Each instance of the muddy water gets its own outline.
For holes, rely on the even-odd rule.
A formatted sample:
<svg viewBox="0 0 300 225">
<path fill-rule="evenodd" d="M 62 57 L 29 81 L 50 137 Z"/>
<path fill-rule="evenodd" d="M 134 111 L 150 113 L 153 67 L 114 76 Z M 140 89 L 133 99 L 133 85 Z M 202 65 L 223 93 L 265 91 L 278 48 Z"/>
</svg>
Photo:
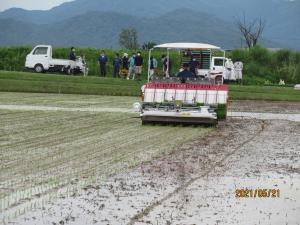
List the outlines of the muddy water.
<svg viewBox="0 0 300 225">
<path fill-rule="evenodd" d="M 285 120 L 297 122 L 300 122 L 300 114 L 290 114 L 272 113 L 264 113 L 246 112 L 228 112 L 228 116 L 230 117 L 243 118 L 255 119 L 264 120 Z"/>
<path fill-rule="evenodd" d="M 206 177 L 202 179 L 198 179 L 182 191 L 177 193 L 165 202 L 154 209 L 140 221 L 134 224 L 146 224 L 145 221 L 158 221 L 159 224 L 164 221 L 169 221 L 173 224 L 270 224 L 299 224 L 300 218 L 300 156 L 299 151 L 300 129 L 299 124 L 283 121 L 268 121 L 265 125 L 264 131 L 258 136 L 248 143 L 244 145 L 234 154 L 229 157 L 222 165 L 218 166 Z M 247 189 L 255 191 L 255 189 L 271 189 L 280 190 L 280 196 L 275 198 L 269 197 L 259 197 L 237 198 L 235 191 L 238 189 Z M 182 199 L 186 199 L 183 205 Z"/>
<path fill-rule="evenodd" d="M 229 102 L 229 111 L 233 111 L 238 112 L 238 111 L 247 112 L 255 112 L 266 113 L 264 112 L 273 113 L 300 113 L 300 102 L 277 101 L 266 101 L 246 100 L 234 100 Z"/>
<path fill-rule="evenodd" d="M 140 166 L 127 173 L 119 175 L 87 187 L 70 196 L 63 194 L 56 200 L 37 198 L 35 202 L 28 205 L 25 214 L 21 216 L 14 216 L 22 213 L 23 208 L 14 207 L 10 212 L 0 213 L 0 224 L 7 224 L 11 222 L 22 225 L 65 224 L 108 224 L 112 225 L 125 224 L 249 224 L 299 224 L 300 198 L 299 188 L 300 184 L 300 107 L 300 103 L 274 102 L 236 101 L 230 103 L 229 121 L 220 124 L 216 132 L 204 138 L 195 140 L 178 147 L 172 153 Z M 56 103 L 46 95 L 41 95 L 42 101 L 20 102 L 1 101 L 0 109 L 19 111 L 93 112 L 97 114 L 107 112 L 130 113 L 131 99 L 125 99 L 127 103 L 120 107 L 117 103 L 120 99 L 116 98 L 113 105 L 104 98 L 100 105 L 98 95 L 89 102 L 78 100 L 78 95 L 71 101 L 61 101 L 55 97 Z M 235 198 L 235 190 L 245 188 L 254 189 L 280 189 L 280 198 Z M 45 99 L 50 101 L 45 105 Z"/>
<path fill-rule="evenodd" d="M 129 113 L 138 114 L 134 113 L 132 109 L 120 108 L 98 107 L 63 107 L 45 106 L 23 105 L 0 105 L 0 109 L 4 110 L 8 110 L 31 111 L 51 111 L 74 112 L 93 112 L 98 113 L 108 112 Z M 282 113 L 260 112 L 247 112 L 235 111 L 231 111 L 227 113 L 229 117 L 233 117 L 248 118 L 266 120 L 286 120 L 299 122 L 300 120 L 300 113 Z"/>
<path fill-rule="evenodd" d="M 49 224 L 53 223 L 84 224 L 182 224 L 250 224 L 297 224 L 300 220 L 300 159 L 299 143 L 300 137 L 300 123 L 283 120 L 271 120 L 263 121 L 252 119 L 231 119 L 226 123 L 220 124 L 218 130 L 205 138 L 195 140 L 181 146 L 174 152 L 139 167 L 128 173 L 122 174 L 80 191 L 76 196 L 60 198 L 57 202 L 45 206 L 11 221 L 17 224 Z M 280 196 L 275 198 L 236 198 L 235 189 L 253 189 L 280 189 Z"/>
</svg>

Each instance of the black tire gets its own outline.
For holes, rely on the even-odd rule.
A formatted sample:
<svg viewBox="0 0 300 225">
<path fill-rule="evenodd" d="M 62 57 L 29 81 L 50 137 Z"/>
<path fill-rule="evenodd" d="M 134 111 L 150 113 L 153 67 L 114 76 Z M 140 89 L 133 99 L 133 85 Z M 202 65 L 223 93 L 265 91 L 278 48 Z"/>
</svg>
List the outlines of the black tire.
<svg viewBox="0 0 300 225">
<path fill-rule="evenodd" d="M 65 72 L 67 75 L 71 75 L 72 73 L 72 71 L 69 65 L 65 70 Z"/>
<path fill-rule="evenodd" d="M 41 64 L 37 64 L 36 66 L 35 64 L 34 71 L 37 73 L 43 73 L 44 71 L 44 69 L 42 65 Z"/>
</svg>

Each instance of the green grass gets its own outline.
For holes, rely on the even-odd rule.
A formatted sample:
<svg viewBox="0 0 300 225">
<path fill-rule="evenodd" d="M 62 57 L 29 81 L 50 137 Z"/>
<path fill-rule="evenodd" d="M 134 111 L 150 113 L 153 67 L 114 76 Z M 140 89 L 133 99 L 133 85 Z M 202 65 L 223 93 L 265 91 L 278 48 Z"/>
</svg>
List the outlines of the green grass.
<svg viewBox="0 0 300 225">
<path fill-rule="evenodd" d="M 216 111 L 218 119 L 218 120 L 222 120 L 226 119 L 227 113 L 227 108 L 226 104 L 219 104 L 217 109 Z"/>
<path fill-rule="evenodd" d="M 234 85 L 230 85 L 230 99 L 235 100 L 260 100 L 281 101 L 300 101 L 300 91 L 296 91 L 291 87 L 283 87 L 261 86 L 246 86 Z"/>
<path fill-rule="evenodd" d="M 113 96 L 136 96 L 140 95 L 140 88 L 142 83 L 137 81 L 118 79 L 93 77 L 71 76 L 51 74 L 39 74 L 23 72 L 16 72 L 0 71 L 0 91 L 21 92 L 29 92 L 52 93 L 80 94 L 112 95 Z"/>
<path fill-rule="evenodd" d="M 78 94 L 103 95 L 120 96 L 140 96 L 140 88 L 146 81 L 137 82 L 137 81 L 118 79 L 93 77 L 71 76 L 51 74 L 41 74 L 22 72 L 16 72 L 0 71 L 0 91 L 15 92 L 51 93 Z M 300 91 L 296 91 L 291 87 L 254 86 L 253 86 L 230 85 L 230 100 L 261 100 L 284 101 L 300 101 Z"/>
</svg>

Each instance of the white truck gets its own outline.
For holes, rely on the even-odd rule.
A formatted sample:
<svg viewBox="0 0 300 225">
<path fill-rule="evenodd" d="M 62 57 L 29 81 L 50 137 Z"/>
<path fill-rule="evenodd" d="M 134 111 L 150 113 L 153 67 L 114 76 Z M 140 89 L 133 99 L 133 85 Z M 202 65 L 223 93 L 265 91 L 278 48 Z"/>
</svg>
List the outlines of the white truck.
<svg viewBox="0 0 300 225">
<path fill-rule="evenodd" d="M 212 57 L 211 60 L 210 65 L 210 69 L 198 69 L 197 73 L 198 75 L 206 77 L 210 75 L 222 75 L 224 81 L 234 81 L 236 80 L 234 75 L 235 71 L 234 70 L 234 66 L 231 60 L 231 59 L 224 57 Z"/>
<path fill-rule="evenodd" d="M 25 67 L 28 69 L 33 69 L 35 72 L 40 73 L 47 71 L 56 72 L 63 72 L 67 74 L 73 74 L 84 73 L 86 70 L 85 65 L 79 57 L 76 61 L 75 61 L 64 59 L 56 59 L 52 58 L 52 46 L 50 45 L 38 45 L 33 48 L 33 49 L 26 57 Z"/>
</svg>

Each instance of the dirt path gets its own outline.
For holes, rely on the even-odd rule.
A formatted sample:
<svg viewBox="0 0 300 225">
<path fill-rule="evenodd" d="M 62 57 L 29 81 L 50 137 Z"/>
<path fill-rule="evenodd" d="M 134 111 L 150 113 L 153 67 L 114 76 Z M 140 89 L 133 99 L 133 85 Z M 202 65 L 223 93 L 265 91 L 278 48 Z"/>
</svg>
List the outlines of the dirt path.
<svg viewBox="0 0 300 225">
<path fill-rule="evenodd" d="M 0 105 L 12 105 L 52 107 L 79 108 L 118 108 L 127 109 L 131 110 L 133 102 L 139 102 L 140 98 L 136 97 L 116 96 L 83 95 L 69 94 L 58 94 L 36 93 L 24 93 L 4 92 L 0 92 Z M 244 100 L 234 100 L 229 102 L 229 111 L 239 112 L 274 113 L 290 113 L 295 114 L 300 113 L 300 102 L 274 101 L 266 101 Z"/>
<path fill-rule="evenodd" d="M 183 145 L 172 153 L 151 162 L 144 164 L 130 172 L 113 177 L 101 183 L 90 186 L 71 197 L 63 197 L 54 204 L 44 206 L 36 211 L 16 220 L 16 224 L 49 224 L 53 223 L 84 224 L 109 224 L 113 225 L 122 224 L 190 224 L 297 224 L 300 218 L 297 213 L 300 209 L 300 186 L 300 156 L 299 152 L 300 124 L 281 120 L 267 121 L 250 120 L 246 119 L 242 120 L 231 119 L 226 123 L 220 124 L 219 129 L 215 132 L 205 137 Z M 280 197 L 275 199 L 261 199 L 257 198 L 239 199 L 235 197 L 235 190 L 242 188 L 253 189 L 257 188 L 280 189 L 281 193 Z"/>
<path fill-rule="evenodd" d="M 44 106 L 24 105 L 0 105 L 0 110 L 8 110 L 27 111 L 51 111 L 70 112 L 108 112 L 127 113 L 133 113 L 133 109 L 119 108 L 99 107 L 62 107 L 48 106 Z"/>
<path fill-rule="evenodd" d="M 138 117 L 139 116 L 136 112 L 135 114 L 132 109 L 120 108 L 98 107 L 62 107 L 46 106 L 24 105 L 0 105 L 0 110 L 4 110 L 27 111 L 40 111 L 73 112 L 79 112 L 108 113 L 130 113 Z M 255 112 L 233 111 L 229 111 L 228 114 L 229 117 L 235 117 L 244 118 L 242 117 L 248 118 L 264 120 L 284 120 L 295 121 L 300 122 L 300 113 L 281 113 L 265 112 L 259 113 Z"/>
</svg>

